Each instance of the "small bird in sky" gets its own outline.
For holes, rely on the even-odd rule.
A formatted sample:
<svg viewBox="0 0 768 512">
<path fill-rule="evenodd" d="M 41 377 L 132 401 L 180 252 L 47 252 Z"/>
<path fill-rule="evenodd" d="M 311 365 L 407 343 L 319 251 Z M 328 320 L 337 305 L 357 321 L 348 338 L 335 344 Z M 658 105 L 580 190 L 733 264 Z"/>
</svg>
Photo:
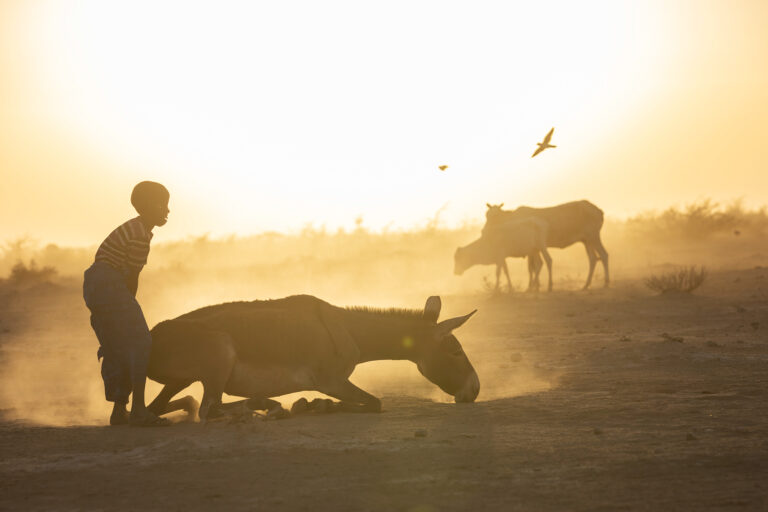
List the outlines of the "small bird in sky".
<svg viewBox="0 0 768 512">
<path fill-rule="evenodd" d="M 442 171 L 444 171 L 450 166 L 446 165 L 441 165 L 438 168 Z"/>
<path fill-rule="evenodd" d="M 554 130 L 554 126 L 545 137 L 542 142 L 536 144 L 539 146 L 533 154 L 531 158 L 535 157 L 537 155 L 543 151 L 548 148 L 554 148 L 558 146 L 549 144 Z"/>
</svg>

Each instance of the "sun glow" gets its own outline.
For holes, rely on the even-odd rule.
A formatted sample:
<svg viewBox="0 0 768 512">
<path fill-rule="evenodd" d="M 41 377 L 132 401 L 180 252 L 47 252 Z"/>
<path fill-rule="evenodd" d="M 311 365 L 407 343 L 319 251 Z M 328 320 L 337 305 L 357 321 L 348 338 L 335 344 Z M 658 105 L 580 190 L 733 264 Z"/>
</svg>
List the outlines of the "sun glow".
<svg viewBox="0 0 768 512">
<path fill-rule="evenodd" d="M 446 3 L 389 4 L 376 8 L 357 3 L 200 3 L 176 2 L 123 4 L 93 1 L 63 4 L 53 3 L 27 10 L 37 44 L 29 48 L 37 82 L 48 84 L 38 98 L 61 129 L 75 134 L 110 158 L 135 168 L 137 176 L 151 176 L 169 183 L 178 213 L 195 217 L 195 231 L 248 232 L 313 224 L 347 225 L 360 214 L 369 226 L 414 225 L 448 202 L 444 218 L 453 222 L 480 216 L 485 200 L 528 200 L 557 179 L 571 161 L 588 156 L 587 148 L 628 111 L 644 104 L 664 63 L 654 59 L 664 38 L 653 30 L 653 12 L 622 2 L 594 2 L 587 5 L 562 2 L 543 16 L 533 4 L 509 3 L 473 5 Z M 554 144 L 561 138 L 569 141 L 540 161 L 529 159 L 535 144 L 554 125 Z M 224 198 L 200 213 L 197 207 L 213 197 Z M 440 163 L 451 165 L 447 173 L 436 172 Z"/>
</svg>

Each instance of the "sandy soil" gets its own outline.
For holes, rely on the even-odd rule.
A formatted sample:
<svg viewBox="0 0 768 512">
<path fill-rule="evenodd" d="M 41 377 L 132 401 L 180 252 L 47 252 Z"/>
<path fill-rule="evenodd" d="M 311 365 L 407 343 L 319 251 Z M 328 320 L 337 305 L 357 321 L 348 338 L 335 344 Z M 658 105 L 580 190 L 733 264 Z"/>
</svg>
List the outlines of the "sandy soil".
<svg viewBox="0 0 768 512">
<path fill-rule="evenodd" d="M 162 430 L 103 426 L 104 403 L 90 399 L 100 389 L 93 344 L 76 286 L 46 287 L 0 295 L 0 338 L 3 370 L 0 433 L 0 510 L 153 509 L 157 510 L 260 509 L 284 510 L 768 510 L 768 268 L 715 273 L 693 296 L 653 296 L 638 282 L 620 283 L 608 290 L 564 291 L 534 295 L 442 297 L 449 315 L 477 307 L 481 311 L 457 333 L 480 375 L 482 390 L 477 404 L 455 406 L 413 370 L 397 366 L 363 369 L 352 379 L 383 397 L 385 412 L 372 415 L 309 415 L 281 421 L 195 424 L 181 423 Z M 33 310 L 38 321 L 28 324 Z"/>
</svg>

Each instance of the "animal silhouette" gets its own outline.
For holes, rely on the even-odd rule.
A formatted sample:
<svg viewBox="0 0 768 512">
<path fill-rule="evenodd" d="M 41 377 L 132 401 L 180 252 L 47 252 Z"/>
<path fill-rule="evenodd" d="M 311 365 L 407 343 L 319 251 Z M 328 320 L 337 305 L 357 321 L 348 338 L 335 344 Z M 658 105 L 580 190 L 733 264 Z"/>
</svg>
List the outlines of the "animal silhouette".
<svg viewBox="0 0 768 512">
<path fill-rule="evenodd" d="M 584 289 L 590 286 L 596 264 L 598 260 L 602 261 L 605 274 L 605 287 L 610 284 L 608 254 L 602 243 L 600 233 L 603 223 L 603 212 L 593 204 L 585 200 L 566 203 L 552 207 L 544 208 L 535 208 L 523 206 L 511 211 L 502 210 L 503 203 L 496 205 L 487 204 L 486 223 L 483 229 L 483 233 L 497 225 L 513 220 L 520 220 L 533 217 L 545 221 L 548 225 L 546 247 L 564 248 L 581 241 L 585 247 L 589 261 L 589 271 Z"/>
<path fill-rule="evenodd" d="M 166 385 L 149 407 L 157 415 L 189 407 L 185 399 L 169 402 L 173 396 L 194 382 L 201 381 L 205 390 L 199 414 L 202 419 L 215 417 L 236 404 L 255 410 L 268 410 L 270 415 L 285 412 L 272 397 L 300 391 L 315 390 L 340 400 L 343 410 L 362 412 L 379 412 L 381 407 L 379 399 L 352 384 L 348 379 L 357 364 L 371 360 L 398 359 L 413 361 L 422 374 L 459 402 L 473 402 L 479 391 L 479 378 L 453 332 L 476 312 L 438 322 L 441 306 L 440 297 L 429 297 L 423 310 L 340 308 L 312 296 L 300 295 L 276 300 L 226 303 L 203 308 L 160 323 L 151 330 L 153 342 L 148 371 L 149 378 Z M 233 404 L 222 404 L 222 392 L 246 398 Z"/>
<path fill-rule="evenodd" d="M 539 290 L 539 274 L 542 267 L 540 253 L 544 258 L 547 264 L 549 277 L 548 290 L 552 290 L 551 258 L 546 248 L 547 232 L 548 228 L 546 222 L 533 218 L 498 223 L 483 233 L 481 237 L 468 245 L 457 249 L 454 256 L 454 274 L 460 275 L 469 268 L 475 265 L 481 265 L 492 264 L 496 265 L 496 279 L 495 290 L 499 290 L 500 273 L 503 269 L 508 283 L 509 291 L 513 290 L 506 262 L 507 257 L 528 257 L 529 282 L 528 291 Z"/>
<path fill-rule="evenodd" d="M 531 157 L 531 159 L 543 151 L 548 148 L 555 148 L 558 146 L 549 144 L 553 134 L 554 126 L 548 133 L 545 137 L 541 143 L 537 143 L 538 147 Z"/>
</svg>

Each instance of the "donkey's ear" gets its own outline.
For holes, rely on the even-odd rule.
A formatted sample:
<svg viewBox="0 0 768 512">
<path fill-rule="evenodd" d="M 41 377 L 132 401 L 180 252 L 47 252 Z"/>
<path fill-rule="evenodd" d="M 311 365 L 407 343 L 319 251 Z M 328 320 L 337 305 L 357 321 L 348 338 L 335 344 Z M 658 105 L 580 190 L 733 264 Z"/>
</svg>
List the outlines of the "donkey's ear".
<svg viewBox="0 0 768 512">
<path fill-rule="evenodd" d="M 499 208 L 501 208 L 505 205 L 504 204 L 503 202 L 499 204 Z"/>
<path fill-rule="evenodd" d="M 441 307 L 441 300 L 439 296 L 430 296 L 427 300 L 424 309 L 423 315 L 426 320 L 431 322 L 436 323 L 440 313 Z"/>
<path fill-rule="evenodd" d="M 437 325 L 438 331 L 438 336 L 444 336 L 450 334 L 454 330 L 463 325 L 477 310 L 475 310 L 470 313 L 466 315 L 445 320 L 441 322 Z"/>
<path fill-rule="evenodd" d="M 487 208 L 490 208 L 488 209 L 492 208 L 492 205 L 490 203 L 486 203 Z"/>
</svg>

